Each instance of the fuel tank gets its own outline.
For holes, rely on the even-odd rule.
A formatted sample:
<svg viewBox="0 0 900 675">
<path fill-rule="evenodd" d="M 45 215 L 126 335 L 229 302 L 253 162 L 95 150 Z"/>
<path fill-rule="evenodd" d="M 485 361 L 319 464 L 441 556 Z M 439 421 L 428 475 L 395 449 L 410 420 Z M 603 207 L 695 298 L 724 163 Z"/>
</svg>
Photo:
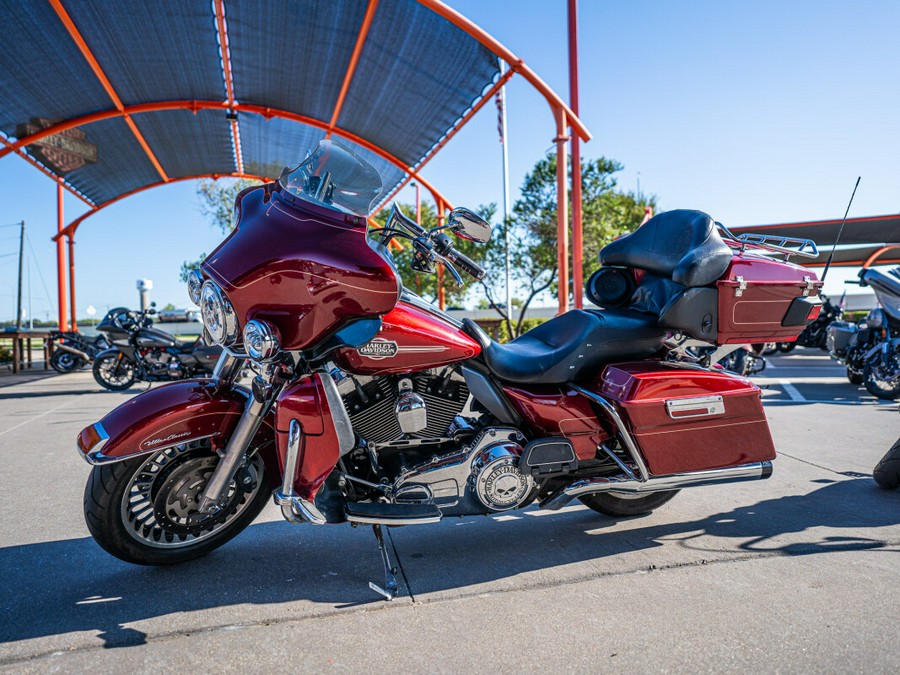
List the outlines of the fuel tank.
<svg viewBox="0 0 900 675">
<path fill-rule="evenodd" d="M 175 346 L 176 340 L 173 335 L 157 329 L 151 328 L 142 328 L 138 333 L 135 339 L 138 346 L 143 347 L 152 347 L 165 348 Z"/>
<path fill-rule="evenodd" d="M 437 310 L 430 311 L 423 307 L 400 300 L 393 309 L 383 317 L 381 330 L 371 341 L 357 348 L 346 348 L 336 351 L 332 360 L 342 369 L 356 374 L 369 375 L 402 374 L 445 365 L 473 358 L 481 352 L 481 346 L 460 328 L 441 316 Z"/>
</svg>

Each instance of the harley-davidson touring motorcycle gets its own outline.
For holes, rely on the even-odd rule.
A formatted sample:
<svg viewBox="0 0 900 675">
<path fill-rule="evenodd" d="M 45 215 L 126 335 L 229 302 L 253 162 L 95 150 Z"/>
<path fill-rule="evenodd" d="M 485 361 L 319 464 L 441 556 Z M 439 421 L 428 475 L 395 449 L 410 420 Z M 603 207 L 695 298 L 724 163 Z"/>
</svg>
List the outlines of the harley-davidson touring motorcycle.
<svg viewBox="0 0 900 675">
<path fill-rule="evenodd" d="M 98 544 L 117 557 L 138 564 L 169 564 L 194 559 L 222 545 L 253 521 L 271 494 L 287 522 L 320 526 L 343 523 L 372 525 L 385 566 L 385 583 L 371 587 L 390 600 L 398 589 L 381 527 L 435 523 L 446 517 L 497 514 L 534 505 L 554 511 L 576 499 L 604 515 L 627 516 L 651 512 L 684 488 L 768 478 L 775 452 L 757 387 L 744 377 L 698 365 L 687 349 L 713 343 L 722 354 L 745 342 L 793 340 L 820 311 L 819 282 L 809 271 L 773 257 L 796 252 L 747 234 L 735 239 L 703 212 L 679 210 L 657 215 L 631 234 L 606 246 L 600 256 L 606 278 L 601 311 L 567 311 L 506 344 L 494 343 L 472 320 L 456 321 L 404 288 L 386 245 L 395 238 L 414 248 L 413 268 L 426 274 L 442 264 L 460 284 L 458 269 L 478 280 L 485 270 L 455 249 L 452 235 L 484 242 L 491 227 L 470 210 L 455 208 L 443 224 L 427 231 L 394 207 L 385 227 L 367 229 L 367 212 L 383 187 L 376 169 L 334 141 L 324 141 L 314 153 L 275 182 L 241 191 L 235 202 L 237 226 L 189 279 L 189 295 L 200 306 L 208 335 L 224 349 L 211 377 L 164 384 L 129 400 L 77 435 L 78 454 L 93 465 L 84 500 L 87 525 Z M 235 383 L 236 372 L 249 359 L 260 373 L 248 388 Z"/>
<path fill-rule="evenodd" d="M 110 310 L 97 326 L 97 330 L 105 336 L 111 346 L 94 356 L 93 373 L 94 379 L 104 388 L 114 391 L 126 390 L 138 381 L 154 382 L 176 380 L 211 374 L 222 352 L 221 346 L 207 345 L 201 336 L 192 341 L 185 342 L 166 332 L 153 327 L 150 316 L 156 313 L 151 303 L 151 308 L 137 312 L 121 307 Z"/>
<path fill-rule="evenodd" d="M 858 273 L 859 281 L 845 282 L 872 288 L 879 304 L 856 324 L 836 320 L 828 328 L 828 347 L 831 357 L 846 365 L 848 380 L 854 384 L 863 384 L 868 392 L 878 398 L 890 400 L 900 398 L 900 266 L 887 273 L 871 268 L 864 268 Z"/>
</svg>

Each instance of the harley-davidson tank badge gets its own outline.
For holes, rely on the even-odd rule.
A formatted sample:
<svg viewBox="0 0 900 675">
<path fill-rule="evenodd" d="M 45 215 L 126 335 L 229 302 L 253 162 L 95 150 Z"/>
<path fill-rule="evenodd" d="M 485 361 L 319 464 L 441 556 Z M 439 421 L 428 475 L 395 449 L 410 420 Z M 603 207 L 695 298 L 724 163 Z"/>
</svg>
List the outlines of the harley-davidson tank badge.
<svg viewBox="0 0 900 675">
<path fill-rule="evenodd" d="M 396 342 L 391 341 L 380 338 L 376 338 L 371 341 L 357 348 L 357 352 L 361 355 L 374 360 L 378 360 L 393 357 L 398 353 L 398 346 Z"/>
</svg>

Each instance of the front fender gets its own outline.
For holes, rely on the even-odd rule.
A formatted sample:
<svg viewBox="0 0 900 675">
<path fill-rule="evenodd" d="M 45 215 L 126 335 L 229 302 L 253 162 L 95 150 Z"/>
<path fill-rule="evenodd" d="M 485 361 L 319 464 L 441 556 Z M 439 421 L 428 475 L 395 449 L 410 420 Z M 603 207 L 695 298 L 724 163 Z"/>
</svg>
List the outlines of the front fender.
<svg viewBox="0 0 900 675">
<path fill-rule="evenodd" d="M 92 465 L 119 461 L 192 441 L 210 438 L 214 449 L 224 447 L 243 413 L 250 392 L 243 388 L 219 388 L 213 379 L 195 379 L 169 383 L 147 391 L 118 406 L 99 421 L 83 429 L 76 438 L 79 454 Z M 270 439 L 274 437 L 272 427 L 263 423 L 257 435 L 264 434 Z"/>
</svg>

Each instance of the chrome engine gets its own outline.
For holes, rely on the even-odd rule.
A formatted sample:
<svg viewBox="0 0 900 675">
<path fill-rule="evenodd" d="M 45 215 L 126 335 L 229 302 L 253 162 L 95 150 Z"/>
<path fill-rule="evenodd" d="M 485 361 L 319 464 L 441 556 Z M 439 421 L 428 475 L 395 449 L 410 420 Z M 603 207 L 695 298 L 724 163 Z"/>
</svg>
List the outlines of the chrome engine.
<svg viewBox="0 0 900 675">
<path fill-rule="evenodd" d="M 460 450 L 441 456 L 434 455 L 430 460 L 405 471 L 394 482 L 392 493 L 394 503 L 432 503 L 438 506 L 444 516 L 478 514 L 503 511 L 518 508 L 533 496 L 534 481 L 530 474 L 524 474 L 517 469 L 525 439 L 517 429 L 503 427 L 492 427 L 484 430 Z"/>
<path fill-rule="evenodd" d="M 470 394 L 464 380 L 455 370 L 449 368 L 443 370 L 437 369 L 400 376 L 369 377 L 347 374 L 337 370 L 332 373 L 356 434 L 380 453 L 387 447 L 402 448 L 434 442 L 449 442 L 448 430 L 453 421 L 464 409 Z"/>
</svg>

